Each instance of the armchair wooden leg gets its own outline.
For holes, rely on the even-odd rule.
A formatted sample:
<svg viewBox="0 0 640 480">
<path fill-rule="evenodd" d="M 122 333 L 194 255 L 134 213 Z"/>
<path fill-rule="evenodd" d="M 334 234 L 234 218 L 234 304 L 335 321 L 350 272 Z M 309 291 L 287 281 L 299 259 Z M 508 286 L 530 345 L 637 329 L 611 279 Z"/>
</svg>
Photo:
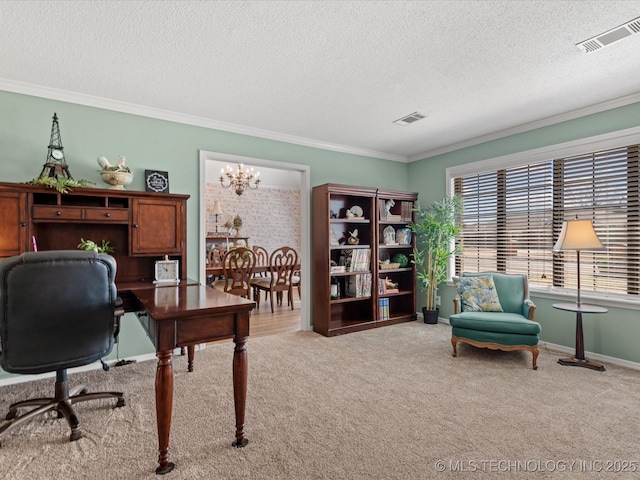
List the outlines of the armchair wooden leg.
<svg viewBox="0 0 640 480">
<path fill-rule="evenodd" d="M 452 357 L 457 357 L 457 341 L 458 341 L 457 337 L 453 336 L 452 335 L 451 341 L 453 349 Z"/>
<path fill-rule="evenodd" d="M 533 358 L 532 361 L 533 369 L 536 370 L 538 369 L 537 363 L 537 359 L 539 354 L 539 350 L 537 346 L 532 349 Z"/>
</svg>

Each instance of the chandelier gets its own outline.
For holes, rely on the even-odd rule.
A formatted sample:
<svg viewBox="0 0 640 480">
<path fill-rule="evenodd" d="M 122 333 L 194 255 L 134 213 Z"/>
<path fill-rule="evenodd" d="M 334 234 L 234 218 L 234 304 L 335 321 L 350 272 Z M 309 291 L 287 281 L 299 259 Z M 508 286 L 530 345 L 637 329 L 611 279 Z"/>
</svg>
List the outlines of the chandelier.
<svg viewBox="0 0 640 480">
<path fill-rule="evenodd" d="M 245 171 L 243 164 L 239 164 L 236 171 L 235 174 L 227 164 L 226 169 L 221 169 L 220 180 L 222 187 L 227 188 L 234 188 L 236 195 L 242 195 L 245 189 L 246 188 L 257 189 L 260 183 L 259 172 L 254 173 L 253 167 Z"/>
</svg>

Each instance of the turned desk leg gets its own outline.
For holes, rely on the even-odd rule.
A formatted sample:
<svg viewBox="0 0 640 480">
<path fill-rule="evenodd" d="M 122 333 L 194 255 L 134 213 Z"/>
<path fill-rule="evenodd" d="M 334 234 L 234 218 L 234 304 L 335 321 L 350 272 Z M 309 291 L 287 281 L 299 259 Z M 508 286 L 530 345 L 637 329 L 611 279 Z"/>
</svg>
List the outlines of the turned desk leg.
<svg viewBox="0 0 640 480">
<path fill-rule="evenodd" d="M 245 438 L 244 429 L 246 402 L 248 367 L 248 357 L 246 345 L 249 336 L 242 336 L 236 335 L 234 338 L 235 347 L 233 359 L 233 375 L 234 403 L 236 419 L 236 440 L 231 444 L 235 447 L 240 448 L 246 446 L 249 440 Z"/>
<path fill-rule="evenodd" d="M 194 359 L 195 351 L 195 345 L 190 345 L 187 347 L 188 365 L 188 372 L 193 372 Z"/>
<path fill-rule="evenodd" d="M 155 472 L 158 474 L 165 474 L 170 472 L 174 469 L 175 464 L 169 461 L 169 456 L 168 452 L 171 424 L 173 396 L 173 381 L 174 379 L 172 361 L 172 351 L 157 352 L 158 360 L 155 385 L 156 395 L 156 408 L 158 437 L 159 465 Z"/>
</svg>

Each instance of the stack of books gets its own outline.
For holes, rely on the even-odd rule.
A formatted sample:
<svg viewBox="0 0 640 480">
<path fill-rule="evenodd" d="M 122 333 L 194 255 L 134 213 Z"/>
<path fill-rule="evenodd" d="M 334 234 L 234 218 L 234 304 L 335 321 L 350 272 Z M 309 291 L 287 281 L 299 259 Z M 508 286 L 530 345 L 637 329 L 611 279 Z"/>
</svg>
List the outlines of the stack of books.
<svg viewBox="0 0 640 480">
<path fill-rule="evenodd" d="M 342 250 L 340 258 L 340 265 L 344 264 L 346 272 L 365 272 L 370 271 L 371 249 L 365 249 Z"/>
<path fill-rule="evenodd" d="M 379 301 L 379 306 L 378 319 L 381 320 L 387 320 L 390 318 L 389 315 L 389 298 L 380 298 Z"/>
<path fill-rule="evenodd" d="M 401 206 L 401 220 L 404 221 L 412 221 L 413 202 L 402 201 Z"/>
<path fill-rule="evenodd" d="M 371 290 L 372 276 L 369 272 L 364 274 L 358 274 L 351 278 L 347 286 L 347 296 L 352 297 L 360 298 L 367 297 L 371 297 Z"/>
</svg>

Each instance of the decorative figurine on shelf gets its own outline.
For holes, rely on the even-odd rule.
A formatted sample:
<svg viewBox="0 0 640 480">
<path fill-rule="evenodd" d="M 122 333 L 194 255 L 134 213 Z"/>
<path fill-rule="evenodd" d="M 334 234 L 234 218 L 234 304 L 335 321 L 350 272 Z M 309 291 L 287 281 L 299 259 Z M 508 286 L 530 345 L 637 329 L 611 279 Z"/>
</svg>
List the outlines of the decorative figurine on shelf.
<svg viewBox="0 0 640 480">
<path fill-rule="evenodd" d="M 53 188 L 62 193 L 68 193 L 72 187 L 86 187 L 94 183 L 86 180 L 74 180 L 71 175 L 65 160 L 64 151 L 61 140 L 57 114 L 54 113 L 50 139 L 48 149 L 47 158 L 39 177 L 25 183 L 44 186 L 49 188 Z"/>
<path fill-rule="evenodd" d="M 397 244 L 396 239 L 396 233 L 395 229 L 391 226 L 389 225 L 383 230 L 384 242 L 387 245 L 395 245 Z"/>
<path fill-rule="evenodd" d="M 330 245 L 335 246 L 339 245 L 339 240 L 335 232 L 331 227 L 330 230 Z"/>
<path fill-rule="evenodd" d="M 395 205 L 395 201 L 392 199 L 390 199 L 385 202 L 385 218 L 390 215 L 391 215 L 391 208 Z"/>
<path fill-rule="evenodd" d="M 66 163 L 62 145 L 57 114 L 54 113 L 50 139 L 48 150 L 47 159 L 42 171 L 41 172 L 40 177 L 51 177 L 60 178 L 60 177 L 73 180 Z"/>
<path fill-rule="evenodd" d="M 111 185 L 110 189 L 114 189 L 123 190 L 125 185 L 130 184 L 133 178 L 130 168 L 126 164 L 126 158 L 121 155 L 116 165 L 115 166 L 111 165 L 107 158 L 103 156 L 98 157 L 97 161 L 101 168 L 101 176 L 104 182 Z"/>
<path fill-rule="evenodd" d="M 353 232 L 349 232 L 349 236 L 347 240 L 347 243 L 351 245 L 355 245 L 359 244 L 358 231 L 357 229 L 354 229 Z"/>
</svg>

